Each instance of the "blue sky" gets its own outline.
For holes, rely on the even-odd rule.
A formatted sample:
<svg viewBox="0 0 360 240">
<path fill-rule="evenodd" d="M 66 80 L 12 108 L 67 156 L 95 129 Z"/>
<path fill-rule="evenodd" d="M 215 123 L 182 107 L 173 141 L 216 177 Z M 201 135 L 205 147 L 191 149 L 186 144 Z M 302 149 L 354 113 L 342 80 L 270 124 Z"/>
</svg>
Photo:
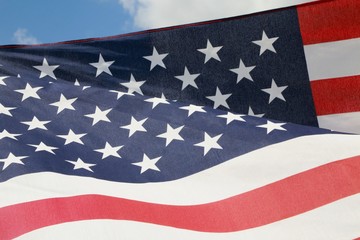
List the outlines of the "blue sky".
<svg viewBox="0 0 360 240">
<path fill-rule="evenodd" d="M 60 1 L 48 0 L 0 0 L 0 45 L 19 43 L 29 40 L 29 43 L 38 41 L 42 43 L 53 42 L 94 37 L 100 37 L 135 31 L 139 29 L 132 24 L 130 13 L 121 6 L 117 0 L 64 0 Z"/>
<path fill-rule="evenodd" d="M 263 0 L 222 0 L 220 4 L 218 0 L 0 0 L 0 45 L 13 44 L 25 44 L 46 43 L 97 37 L 103 37 L 147 29 L 177 25 L 240 15 L 307 2 L 315 0 L 279 0 L 275 1 Z"/>
</svg>

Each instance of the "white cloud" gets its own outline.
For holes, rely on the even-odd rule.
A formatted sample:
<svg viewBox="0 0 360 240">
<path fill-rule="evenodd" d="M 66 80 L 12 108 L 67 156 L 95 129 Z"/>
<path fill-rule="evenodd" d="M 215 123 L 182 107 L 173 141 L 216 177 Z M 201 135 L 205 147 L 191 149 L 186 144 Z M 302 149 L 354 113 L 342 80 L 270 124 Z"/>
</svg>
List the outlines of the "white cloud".
<svg viewBox="0 0 360 240">
<path fill-rule="evenodd" d="M 13 37 L 16 43 L 19 44 L 38 44 L 40 43 L 37 38 L 36 38 L 29 34 L 27 29 L 23 28 L 18 28 L 13 35 Z"/>
<path fill-rule="evenodd" d="M 126 10 L 130 12 L 128 13 L 134 14 L 137 8 L 138 2 L 138 0 L 119 0 L 119 2 L 123 7 Z"/>
<path fill-rule="evenodd" d="M 119 2 L 133 17 L 134 24 L 138 27 L 143 28 L 153 28 L 169 26 L 182 24 L 209 20 L 242 15 L 270 9 L 288 6 L 307 2 L 316 1 L 314 0 L 279 0 L 275 1 L 263 0 L 220 0 L 222 1 L 214 0 L 118 0 Z"/>
</svg>

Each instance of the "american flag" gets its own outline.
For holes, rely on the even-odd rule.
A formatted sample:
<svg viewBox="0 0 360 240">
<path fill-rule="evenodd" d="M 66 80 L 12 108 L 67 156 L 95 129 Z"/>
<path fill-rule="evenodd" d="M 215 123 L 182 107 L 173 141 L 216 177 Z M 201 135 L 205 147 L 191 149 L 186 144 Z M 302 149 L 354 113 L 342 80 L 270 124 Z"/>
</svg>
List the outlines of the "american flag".
<svg viewBox="0 0 360 240">
<path fill-rule="evenodd" d="M 92 238 L 161 239 L 332 239 L 346 239 L 360 237 L 360 136 L 300 125 L 294 123 L 317 126 L 319 111 L 315 94 L 311 68 L 306 64 L 311 46 L 303 47 L 303 26 L 297 21 L 306 18 L 305 9 L 313 9 L 313 5 L 299 9 L 291 8 L 242 17 L 112 37 L 33 46 L 5 46 L 0 48 L 0 193 L 0 239 L 10 239 L 21 236 L 28 239 L 59 238 L 76 238 L 74 234 L 90 234 Z M 352 1 L 339 0 L 318 5 L 326 8 L 327 4 L 359 4 Z M 359 41 L 355 38 L 347 41 Z"/>
</svg>

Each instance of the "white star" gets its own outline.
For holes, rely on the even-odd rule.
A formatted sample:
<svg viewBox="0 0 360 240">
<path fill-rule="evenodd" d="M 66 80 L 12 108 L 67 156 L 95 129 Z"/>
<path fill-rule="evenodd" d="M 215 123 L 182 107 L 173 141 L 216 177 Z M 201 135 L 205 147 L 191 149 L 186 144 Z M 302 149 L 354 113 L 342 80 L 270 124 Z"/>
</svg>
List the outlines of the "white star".
<svg viewBox="0 0 360 240">
<path fill-rule="evenodd" d="M 204 136 L 204 141 L 194 145 L 195 146 L 199 146 L 204 148 L 204 156 L 212 149 L 222 149 L 222 147 L 216 142 L 221 138 L 222 134 L 218 135 L 214 137 L 210 137 L 205 131 Z"/>
<path fill-rule="evenodd" d="M 198 89 L 198 87 L 195 82 L 195 79 L 201 74 L 190 74 L 187 68 L 188 67 L 185 67 L 183 75 L 176 76 L 174 77 L 182 81 L 182 90 L 184 90 L 189 85 L 194 87 L 194 88 Z"/>
<path fill-rule="evenodd" d="M 129 130 L 129 137 L 130 137 L 135 133 L 138 131 L 143 132 L 147 132 L 147 130 L 142 126 L 145 122 L 148 119 L 146 118 L 140 121 L 138 121 L 133 117 L 131 117 L 131 123 L 128 125 L 120 127 Z"/>
<path fill-rule="evenodd" d="M 17 108 L 12 108 L 3 106 L 0 102 L 0 114 L 9 115 L 7 116 L 11 116 L 13 115 L 9 112 L 12 110 Z"/>
<path fill-rule="evenodd" d="M 218 50 L 219 52 L 222 47 L 223 46 L 213 47 L 210 41 L 208 39 L 207 42 L 207 47 L 203 49 L 196 49 L 204 54 L 205 54 L 205 63 L 207 63 L 212 58 L 218 61 L 221 61 L 218 55 Z"/>
<path fill-rule="evenodd" d="M 269 94 L 270 95 L 269 100 L 269 104 L 275 99 L 277 98 L 286 102 L 286 101 L 282 93 L 288 86 L 277 86 L 277 85 L 273 78 L 272 81 L 272 83 L 270 88 L 262 89 L 261 90 Z"/>
<path fill-rule="evenodd" d="M 33 121 L 22 122 L 20 122 L 29 126 L 28 130 L 32 130 L 37 128 L 47 130 L 46 126 L 44 125 L 52 121 L 42 121 L 38 120 L 36 116 L 34 116 L 32 120 Z"/>
<path fill-rule="evenodd" d="M 2 85 L 6 86 L 6 83 L 4 81 L 5 79 L 9 77 L 10 76 L 1 76 L 0 79 L 0 85 Z"/>
<path fill-rule="evenodd" d="M 212 107 L 215 109 L 219 107 L 219 106 L 223 106 L 229 109 L 229 107 L 226 101 L 232 94 L 222 94 L 219 88 L 217 86 L 216 93 L 214 96 L 206 96 L 206 97 L 214 102 L 214 106 Z"/>
<path fill-rule="evenodd" d="M 142 91 L 140 87 L 146 82 L 144 81 L 136 81 L 136 80 L 132 74 L 131 73 L 130 82 L 126 83 L 122 83 L 120 84 L 128 88 L 128 93 L 131 94 L 135 92 L 140 93 L 138 94 L 143 95 Z"/>
<path fill-rule="evenodd" d="M 266 114 L 255 114 L 250 106 L 249 105 L 248 115 L 258 117 L 262 117 Z"/>
<path fill-rule="evenodd" d="M 252 76 L 251 78 L 250 72 L 257 66 L 252 66 L 246 67 L 242 61 L 240 58 L 240 60 L 239 67 L 234 69 L 230 69 L 230 70 L 238 75 L 237 79 L 237 83 L 238 83 L 243 79 L 245 78 L 251 81 L 253 81 Z"/>
<path fill-rule="evenodd" d="M 180 109 L 187 110 L 188 112 L 188 117 L 192 115 L 193 113 L 198 112 L 202 112 L 206 113 L 206 112 L 203 108 L 203 106 L 199 106 L 190 104 L 189 106 L 180 107 Z"/>
<path fill-rule="evenodd" d="M 37 94 L 37 90 L 38 91 L 44 87 L 40 87 L 32 88 L 30 84 L 27 83 L 25 89 L 15 90 L 15 91 L 20 93 L 23 94 L 22 101 L 26 100 L 28 98 L 32 97 L 36 99 L 40 99 L 39 95 Z"/>
<path fill-rule="evenodd" d="M 98 62 L 92 63 L 89 64 L 91 65 L 97 69 L 96 76 L 97 77 L 102 73 L 104 72 L 112 76 L 112 74 L 109 68 L 115 61 L 104 61 L 102 54 L 100 52 Z"/>
<path fill-rule="evenodd" d="M 168 104 L 170 103 L 166 100 L 164 95 L 162 94 L 161 98 L 156 98 L 156 97 L 145 100 L 147 102 L 153 103 L 152 104 L 152 109 L 154 109 L 157 105 L 162 104 Z"/>
<path fill-rule="evenodd" d="M 151 56 L 144 56 L 143 58 L 147 59 L 147 60 L 151 61 L 150 71 L 158 65 L 166 69 L 166 67 L 163 61 L 163 60 L 168 54 L 169 53 L 159 54 L 156 48 L 154 46 L 153 48 L 153 52 Z"/>
<path fill-rule="evenodd" d="M 44 58 L 43 61 L 42 65 L 38 66 L 32 66 L 37 69 L 42 72 L 41 73 L 39 78 L 42 78 L 46 76 L 50 76 L 52 78 L 56 80 L 56 76 L 54 74 L 54 70 L 60 66 L 58 65 L 54 65 L 50 66 L 48 63 L 46 58 Z"/>
<path fill-rule="evenodd" d="M 75 109 L 72 105 L 77 99 L 78 98 L 67 99 L 62 93 L 59 101 L 51 104 L 50 105 L 58 107 L 57 114 L 58 114 L 64 110 L 65 109 L 71 110 L 75 110 Z"/>
<path fill-rule="evenodd" d="M 0 162 L 3 162 L 4 164 L 2 168 L 2 170 L 4 170 L 9 166 L 12 164 L 19 164 L 24 165 L 24 164 L 21 160 L 28 157 L 29 156 L 16 156 L 14 155 L 10 152 L 7 158 L 1 159 L 0 158 Z"/>
<path fill-rule="evenodd" d="M 96 106 L 95 113 L 86 115 L 84 116 L 87 117 L 92 118 L 93 120 L 92 126 L 93 126 L 100 121 L 111 122 L 107 116 L 107 114 L 113 109 L 111 108 L 107 110 L 102 111 L 101 109 Z"/>
<path fill-rule="evenodd" d="M 236 120 L 237 121 L 246 122 L 242 117 L 246 115 L 238 114 L 234 114 L 230 112 L 226 113 L 228 114 L 223 115 L 219 115 L 216 117 L 225 118 L 227 120 L 226 123 L 227 125 L 231 123 L 231 122 Z"/>
<path fill-rule="evenodd" d="M 180 136 L 180 132 L 183 128 L 185 126 L 181 126 L 177 128 L 172 128 L 168 123 L 167 125 L 167 131 L 164 133 L 157 136 L 157 137 L 166 139 L 166 146 L 167 146 L 174 140 L 179 140 L 184 141 L 184 139 Z"/>
<path fill-rule="evenodd" d="M 7 137 L 8 138 L 16 140 L 18 139 L 15 137 L 22 135 L 20 134 L 13 134 L 9 133 L 5 128 L 1 133 L 0 131 L 0 140 Z"/>
<path fill-rule="evenodd" d="M 81 139 L 82 137 L 86 135 L 87 134 L 76 134 L 70 129 L 68 134 L 66 135 L 57 135 L 57 136 L 66 140 L 64 144 L 65 145 L 69 144 L 73 142 L 78 143 L 84 145 L 84 144 Z"/>
<path fill-rule="evenodd" d="M 58 148 L 50 146 L 47 145 L 42 142 L 41 141 L 38 145 L 32 144 L 28 144 L 28 145 L 36 148 L 35 152 L 44 151 L 48 152 L 55 155 L 56 154 L 52 151 L 57 149 L 58 149 Z"/>
<path fill-rule="evenodd" d="M 117 93 L 117 100 L 121 98 L 121 97 L 125 95 L 134 96 L 134 94 L 127 93 L 119 91 L 113 90 L 109 90 L 109 92 L 116 93 Z"/>
<path fill-rule="evenodd" d="M 262 38 L 261 40 L 253 41 L 253 43 L 259 45 L 260 47 L 260 51 L 259 56 L 260 56 L 267 50 L 271 51 L 275 53 L 276 53 L 276 51 L 273 45 L 274 43 L 278 38 L 279 37 L 270 38 L 269 39 L 265 32 L 266 31 L 263 31 Z"/>
<path fill-rule="evenodd" d="M 275 123 L 268 120 L 267 119 L 267 124 L 256 126 L 262 128 L 266 128 L 267 130 L 267 134 L 271 133 L 274 130 L 288 131 L 282 127 L 282 126 L 286 124 L 287 123 Z"/>
<path fill-rule="evenodd" d="M 102 149 L 100 149 L 94 150 L 103 154 L 102 159 L 104 159 L 110 156 L 112 156 L 120 158 L 122 157 L 117 153 L 123 146 L 119 146 L 113 147 L 107 142 L 106 141 L 105 147 Z"/>
<path fill-rule="evenodd" d="M 84 90 L 88 88 L 90 88 L 90 86 L 84 86 L 80 85 L 79 81 L 77 80 L 79 79 L 75 79 L 74 85 L 80 87 L 82 87 L 82 90 Z"/>
<path fill-rule="evenodd" d="M 92 171 L 91 167 L 97 165 L 95 164 L 91 164 L 83 162 L 79 157 L 77 160 L 78 161 L 74 161 L 66 160 L 66 161 L 74 165 L 74 166 L 73 170 L 82 169 L 84 169 L 88 171 L 93 172 L 93 169 Z"/>
<path fill-rule="evenodd" d="M 141 174 L 150 169 L 152 170 L 159 171 L 161 170 L 156 166 L 156 164 L 160 159 L 161 157 L 156 158 L 152 159 L 151 159 L 145 154 L 144 154 L 142 162 L 132 163 L 134 165 L 141 167 Z"/>
</svg>

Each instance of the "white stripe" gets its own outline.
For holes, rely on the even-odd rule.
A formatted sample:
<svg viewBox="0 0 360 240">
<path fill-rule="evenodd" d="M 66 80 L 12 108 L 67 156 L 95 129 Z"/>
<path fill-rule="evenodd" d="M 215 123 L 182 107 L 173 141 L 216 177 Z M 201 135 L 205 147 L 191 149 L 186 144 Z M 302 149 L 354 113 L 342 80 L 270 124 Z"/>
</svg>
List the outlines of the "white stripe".
<svg viewBox="0 0 360 240">
<path fill-rule="evenodd" d="M 68 176 L 51 173 L 45 173 L 33 174 L 17 177 L 0 184 L 0 207 L 11 205 L 18 203 L 46 198 L 72 196 L 86 194 L 99 194 L 149 202 L 176 205 L 192 205 L 212 202 L 240 194 L 285 178 L 292 175 L 335 161 L 358 155 L 360 155 L 360 135 L 338 135 L 334 134 L 302 137 L 270 146 L 241 156 L 219 165 L 188 177 L 170 182 L 139 184 L 117 183 L 82 177 Z"/>
<path fill-rule="evenodd" d="M 343 132 L 350 132 L 360 134 L 360 112 L 353 112 L 349 113 L 345 113 L 329 115 L 319 116 L 318 117 L 319 126 L 322 128 L 330 129 Z"/>
<path fill-rule="evenodd" d="M 340 41 L 309 45 L 304 45 L 306 59 L 307 63 L 310 80 L 323 80 L 325 79 L 360 75 L 360 38 L 351 39 Z"/>
<path fill-rule="evenodd" d="M 225 240 L 253 239 L 270 240 L 286 240 L 290 239 L 295 240 L 313 240 L 346 240 L 356 238 L 360 236 L 360 194 L 358 194 L 338 201 L 294 217 L 260 227 L 233 233 L 204 233 L 179 229 L 168 227 L 149 224 L 126 221 L 102 220 L 85 221 L 68 223 L 48 227 L 31 232 L 18 238 L 18 240 L 37 239 L 49 240 L 76 239 L 98 240 L 99 239 L 115 239 L 138 240 L 148 239 L 165 240 Z"/>
</svg>

